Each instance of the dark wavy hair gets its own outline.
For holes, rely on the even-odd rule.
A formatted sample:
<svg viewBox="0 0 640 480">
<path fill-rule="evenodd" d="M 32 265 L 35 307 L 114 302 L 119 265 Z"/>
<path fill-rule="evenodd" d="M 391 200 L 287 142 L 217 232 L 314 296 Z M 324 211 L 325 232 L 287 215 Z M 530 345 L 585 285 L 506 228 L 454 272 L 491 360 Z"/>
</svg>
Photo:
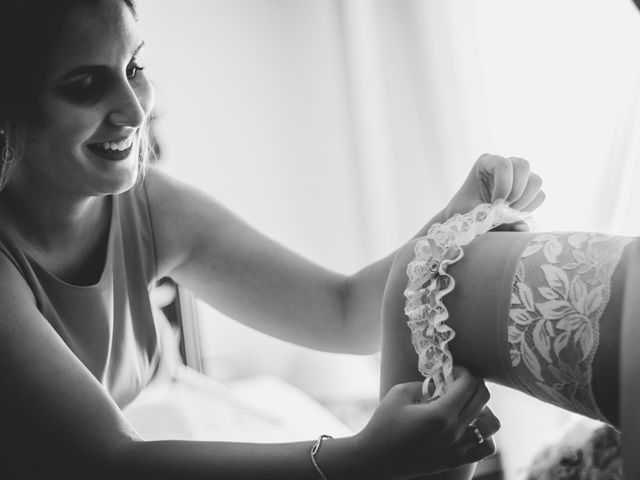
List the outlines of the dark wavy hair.
<svg viewBox="0 0 640 480">
<path fill-rule="evenodd" d="M 17 161 L 22 158 L 26 140 L 26 126 L 40 118 L 39 103 L 53 48 L 64 27 L 65 22 L 72 8 L 82 5 L 93 5 L 103 1 L 123 1 L 137 18 L 135 0 L 0 0 L 0 99 L 0 130 L 4 131 L 0 138 L 0 153 L 8 144 L 14 150 Z M 140 146 L 140 159 L 141 171 L 145 171 L 149 156 L 148 124 L 142 128 Z M 11 170 L 15 167 L 16 161 L 9 165 L 0 165 L 0 190 L 5 186 Z"/>
</svg>

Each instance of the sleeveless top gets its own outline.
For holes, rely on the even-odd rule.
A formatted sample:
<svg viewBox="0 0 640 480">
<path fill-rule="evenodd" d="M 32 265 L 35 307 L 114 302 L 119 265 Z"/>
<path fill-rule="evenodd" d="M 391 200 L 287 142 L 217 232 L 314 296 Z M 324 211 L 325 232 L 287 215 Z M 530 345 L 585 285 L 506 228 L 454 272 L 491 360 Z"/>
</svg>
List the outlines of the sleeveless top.
<svg viewBox="0 0 640 480">
<path fill-rule="evenodd" d="M 6 237 L 0 228 L 0 251 L 9 258 L 27 282 L 35 298 L 37 308 L 71 350 L 97 379 L 121 408 L 132 401 L 152 377 L 159 360 L 160 346 L 149 297 L 149 289 L 153 286 L 156 275 L 155 249 L 147 196 L 143 183 L 122 194 L 111 196 L 112 213 L 105 264 L 98 283 L 87 286 L 72 285 L 58 278 L 40 265 Z"/>
</svg>

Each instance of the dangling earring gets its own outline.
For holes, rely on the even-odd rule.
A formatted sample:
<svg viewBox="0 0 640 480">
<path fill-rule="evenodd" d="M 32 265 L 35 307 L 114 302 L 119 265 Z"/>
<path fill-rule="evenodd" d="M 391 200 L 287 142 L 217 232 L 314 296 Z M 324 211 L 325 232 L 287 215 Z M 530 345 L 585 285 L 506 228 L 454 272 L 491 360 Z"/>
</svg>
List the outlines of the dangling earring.
<svg viewBox="0 0 640 480">
<path fill-rule="evenodd" d="M 3 148 L 1 157 L 3 163 L 10 163 L 14 161 L 15 159 L 15 150 L 10 144 L 6 143 L 5 142 L 5 146 Z"/>
<path fill-rule="evenodd" d="M 8 173 L 11 169 L 13 167 L 13 163 L 16 157 L 16 153 L 14 148 L 10 144 L 6 129 L 0 129 L 0 138 L 2 138 L 3 147 L 0 153 L 0 160 L 1 164 L 0 169 L 0 189 L 3 188 L 8 177 Z"/>
</svg>

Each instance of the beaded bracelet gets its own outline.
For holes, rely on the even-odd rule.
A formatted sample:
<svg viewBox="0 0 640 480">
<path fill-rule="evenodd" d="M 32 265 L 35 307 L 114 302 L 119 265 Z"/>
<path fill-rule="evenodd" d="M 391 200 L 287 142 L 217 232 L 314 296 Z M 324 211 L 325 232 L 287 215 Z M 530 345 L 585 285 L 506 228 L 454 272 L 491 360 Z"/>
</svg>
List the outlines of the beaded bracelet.
<svg viewBox="0 0 640 480">
<path fill-rule="evenodd" d="M 326 476 L 321 469 L 318 464 L 315 455 L 319 452 L 323 439 L 333 439 L 333 436 L 322 434 L 317 440 L 310 450 L 310 458 L 313 465 L 316 471 L 319 475 L 322 480 L 328 480 Z"/>
</svg>

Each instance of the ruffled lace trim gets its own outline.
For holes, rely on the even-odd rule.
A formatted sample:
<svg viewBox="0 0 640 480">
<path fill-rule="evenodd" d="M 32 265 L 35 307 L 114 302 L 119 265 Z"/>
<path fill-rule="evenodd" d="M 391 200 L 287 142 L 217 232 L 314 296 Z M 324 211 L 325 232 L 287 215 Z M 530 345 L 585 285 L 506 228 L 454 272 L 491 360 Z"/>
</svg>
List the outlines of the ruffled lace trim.
<svg viewBox="0 0 640 480">
<path fill-rule="evenodd" d="M 481 204 L 469 213 L 455 215 L 442 224 L 434 224 L 429 229 L 427 235 L 418 240 L 415 246 L 415 259 L 407 266 L 408 284 L 404 294 L 406 298 L 405 308 L 414 348 L 419 358 L 418 364 L 419 370 L 425 377 L 423 385 L 423 395 L 429 399 L 435 399 L 444 394 L 448 385 L 453 381 L 453 363 L 448 344 L 455 336 L 455 332 L 445 323 L 449 315 L 442 298 L 455 288 L 455 281 L 447 272 L 448 266 L 460 260 L 464 253 L 462 247 L 468 244 L 476 237 L 502 224 L 520 221 L 532 222 L 530 214 L 517 211 L 502 203 L 497 204 Z"/>
</svg>

